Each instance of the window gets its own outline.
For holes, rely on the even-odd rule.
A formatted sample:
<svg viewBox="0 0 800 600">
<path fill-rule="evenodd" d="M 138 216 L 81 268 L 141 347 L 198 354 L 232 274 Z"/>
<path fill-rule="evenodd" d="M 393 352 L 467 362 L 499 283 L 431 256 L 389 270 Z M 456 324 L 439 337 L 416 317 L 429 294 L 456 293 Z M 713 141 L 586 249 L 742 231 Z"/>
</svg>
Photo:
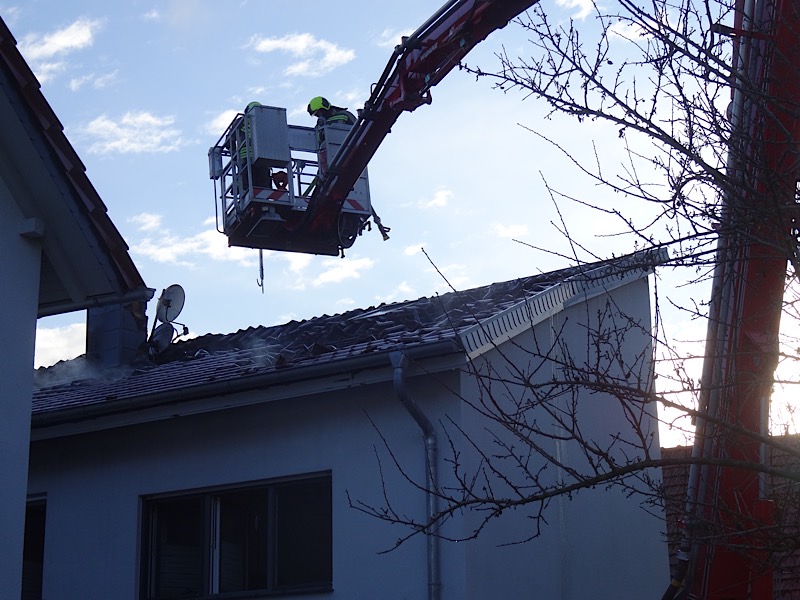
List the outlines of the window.
<svg viewBox="0 0 800 600">
<path fill-rule="evenodd" d="M 26 507 L 24 534 L 22 585 L 21 600 L 42 600 L 42 595 L 44 553 L 46 505 L 44 501 L 29 501 Z"/>
<path fill-rule="evenodd" d="M 332 560 L 331 477 L 326 475 L 176 495 L 164 495 L 144 499 L 142 578 L 142 598 L 149 600 L 214 597 L 258 595 L 267 592 L 305 591 L 314 592 L 330 590 L 332 583 Z"/>
</svg>

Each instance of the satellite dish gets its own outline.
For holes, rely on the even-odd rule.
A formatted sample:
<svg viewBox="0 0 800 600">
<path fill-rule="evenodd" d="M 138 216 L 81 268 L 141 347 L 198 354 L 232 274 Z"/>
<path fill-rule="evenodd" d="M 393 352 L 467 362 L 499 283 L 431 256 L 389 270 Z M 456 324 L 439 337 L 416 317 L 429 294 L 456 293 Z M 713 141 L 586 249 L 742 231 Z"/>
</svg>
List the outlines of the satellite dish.
<svg viewBox="0 0 800 600">
<path fill-rule="evenodd" d="M 184 305 L 185 299 L 185 293 L 182 287 L 176 283 L 163 290 L 158 302 L 156 313 L 156 319 L 164 324 L 173 322 L 179 315 Z"/>
<path fill-rule="evenodd" d="M 180 285 L 174 284 L 163 290 L 157 304 L 156 314 L 148 343 L 148 355 L 153 358 L 165 350 L 176 337 L 176 331 L 173 324 L 181 325 L 183 329 L 183 335 L 188 335 L 188 328 L 184 325 L 175 321 L 184 306 L 185 296 L 184 289 Z M 160 321 L 162 325 L 155 326 Z"/>
<path fill-rule="evenodd" d="M 151 354 L 154 356 L 159 354 L 171 344 L 175 334 L 175 329 L 171 323 L 161 323 L 153 332 L 148 343 L 149 343 Z"/>
</svg>

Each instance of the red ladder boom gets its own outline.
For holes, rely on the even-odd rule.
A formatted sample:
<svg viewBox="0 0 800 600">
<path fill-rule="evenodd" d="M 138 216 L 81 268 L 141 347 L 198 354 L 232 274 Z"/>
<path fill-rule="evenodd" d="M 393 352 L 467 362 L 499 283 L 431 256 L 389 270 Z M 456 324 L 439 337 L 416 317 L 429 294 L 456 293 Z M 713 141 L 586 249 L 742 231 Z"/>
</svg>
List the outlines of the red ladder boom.
<svg viewBox="0 0 800 600">
<path fill-rule="evenodd" d="M 778 338 L 791 229 L 800 168 L 798 153 L 800 126 L 800 4 L 791 0 L 747 2 L 748 15 L 743 0 L 738 1 L 734 30 L 734 74 L 729 172 L 735 181 L 724 202 L 701 394 L 701 401 L 693 457 L 707 464 L 691 467 L 687 506 L 687 541 L 679 557 L 688 568 L 684 597 L 702 600 L 771 600 L 773 596 L 772 571 L 766 561 L 772 510 L 764 480 L 760 479 L 757 467 L 768 460 L 761 440 L 768 436 L 768 405 L 778 358 Z M 730 461 L 744 463 L 754 468 L 713 465 Z"/>
<path fill-rule="evenodd" d="M 298 233 L 327 237 L 336 231 L 343 201 L 400 115 L 431 102 L 430 89 L 442 80 L 470 50 L 494 31 L 503 27 L 512 19 L 538 2 L 538 0 L 455 0 L 446 4 L 424 24 L 397 46 L 352 129 L 311 199 L 306 217 L 298 228 Z"/>
</svg>

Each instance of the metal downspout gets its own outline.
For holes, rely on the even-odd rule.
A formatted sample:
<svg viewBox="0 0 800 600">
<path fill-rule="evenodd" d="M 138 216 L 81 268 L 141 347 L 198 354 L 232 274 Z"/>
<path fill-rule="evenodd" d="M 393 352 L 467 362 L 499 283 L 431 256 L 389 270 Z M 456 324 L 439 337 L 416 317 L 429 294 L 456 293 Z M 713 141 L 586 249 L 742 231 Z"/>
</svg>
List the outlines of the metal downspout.
<svg viewBox="0 0 800 600">
<path fill-rule="evenodd" d="M 438 479 L 437 464 L 438 456 L 436 435 L 433 425 L 415 402 L 409 396 L 406 384 L 406 368 L 408 360 L 404 353 L 400 351 L 390 352 L 390 361 L 394 369 L 393 380 L 394 390 L 399 400 L 419 426 L 424 436 L 425 452 L 426 481 L 425 485 L 426 495 L 426 522 L 430 524 L 438 513 Z M 440 568 L 439 539 L 437 535 L 438 526 L 432 526 L 426 530 L 427 556 L 428 600 L 439 600 L 441 584 L 440 579 Z"/>
</svg>

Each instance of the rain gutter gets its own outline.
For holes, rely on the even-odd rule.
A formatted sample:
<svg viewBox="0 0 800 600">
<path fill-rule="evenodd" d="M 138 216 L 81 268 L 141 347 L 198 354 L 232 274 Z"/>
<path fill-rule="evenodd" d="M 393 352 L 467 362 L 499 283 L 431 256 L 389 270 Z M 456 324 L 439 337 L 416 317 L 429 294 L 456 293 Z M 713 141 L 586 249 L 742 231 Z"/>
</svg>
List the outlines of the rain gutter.
<svg viewBox="0 0 800 600">
<path fill-rule="evenodd" d="M 37 318 L 50 316 L 92 308 L 120 304 L 125 304 L 138 301 L 148 302 L 154 295 L 156 289 L 144 287 L 139 287 L 120 293 L 112 293 L 87 297 L 83 300 L 70 302 L 59 302 L 39 307 Z"/>
<path fill-rule="evenodd" d="M 440 574 L 440 560 L 438 526 L 432 523 L 438 514 L 438 471 L 437 467 L 438 455 L 437 442 L 435 430 L 430 420 L 409 395 L 406 383 L 406 369 L 409 359 L 404 351 L 394 351 L 389 356 L 394 372 L 393 380 L 395 392 L 398 398 L 422 431 L 424 440 L 426 480 L 425 484 L 426 500 L 426 519 L 424 532 L 426 536 L 428 591 L 428 600 L 439 600 L 441 587 Z"/>
<path fill-rule="evenodd" d="M 179 404 L 202 399 L 231 395 L 268 387 L 308 381 L 355 371 L 385 367 L 389 350 L 351 358 L 305 366 L 274 370 L 256 375 L 235 377 L 186 387 L 166 389 L 125 398 L 102 401 L 71 408 L 35 413 L 32 417 L 32 429 L 39 429 L 158 407 Z M 408 347 L 403 351 L 406 355 L 417 360 L 458 353 L 463 354 L 463 350 L 455 339 L 450 339 Z"/>
</svg>

